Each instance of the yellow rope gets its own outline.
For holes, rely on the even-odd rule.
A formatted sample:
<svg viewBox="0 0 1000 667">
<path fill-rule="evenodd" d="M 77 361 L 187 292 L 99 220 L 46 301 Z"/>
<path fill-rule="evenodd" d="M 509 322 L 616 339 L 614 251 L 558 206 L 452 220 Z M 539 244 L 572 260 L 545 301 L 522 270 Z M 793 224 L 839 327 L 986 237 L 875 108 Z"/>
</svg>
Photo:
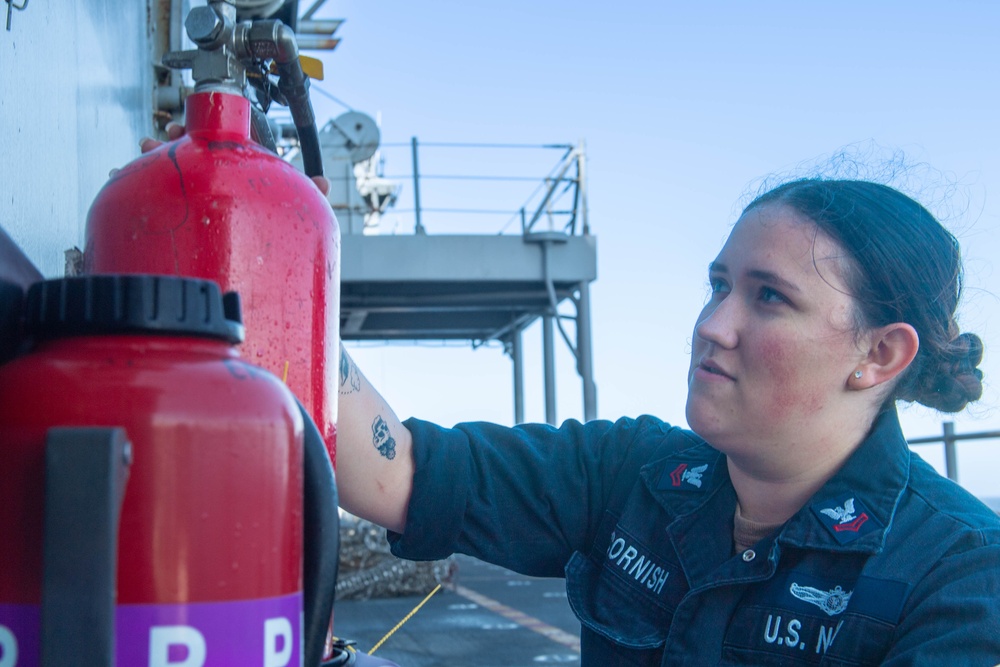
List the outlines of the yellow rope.
<svg viewBox="0 0 1000 667">
<path fill-rule="evenodd" d="M 374 647 L 368 651 L 369 655 L 374 654 L 377 649 L 403 625 L 434 595 L 436 594 L 441 587 L 440 582 L 428 595 L 393 628 L 380 640 L 376 643 Z"/>
<path fill-rule="evenodd" d="M 284 363 L 284 368 L 283 372 L 282 381 L 283 383 L 287 384 L 287 378 L 289 366 L 289 362 L 287 359 Z"/>
</svg>

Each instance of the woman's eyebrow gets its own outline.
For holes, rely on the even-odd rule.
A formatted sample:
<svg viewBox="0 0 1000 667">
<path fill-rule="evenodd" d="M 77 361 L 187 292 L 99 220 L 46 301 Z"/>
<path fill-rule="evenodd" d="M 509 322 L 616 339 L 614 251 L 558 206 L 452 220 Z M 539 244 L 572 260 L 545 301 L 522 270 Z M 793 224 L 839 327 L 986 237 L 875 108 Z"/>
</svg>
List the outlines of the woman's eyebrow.
<svg viewBox="0 0 1000 667">
<path fill-rule="evenodd" d="M 747 271 L 747 276 L 768 283 L 776 285 L 788 290 L 799 292 L 799 287 L 776 274 L 770 271 L 758 269 L 752 269 Z"/>
<path fill-rule="evenodd" d="M 745 273 L 748 277 L 796 292 L 801 292 L 800 288 L 794 284 L 773 272 L 761 269 L 750 269 Z M 729 267 L 725 264 L 718 261 L 714 261 L 709 263 L 709 274 L 729 274 Z"/>
</svg>

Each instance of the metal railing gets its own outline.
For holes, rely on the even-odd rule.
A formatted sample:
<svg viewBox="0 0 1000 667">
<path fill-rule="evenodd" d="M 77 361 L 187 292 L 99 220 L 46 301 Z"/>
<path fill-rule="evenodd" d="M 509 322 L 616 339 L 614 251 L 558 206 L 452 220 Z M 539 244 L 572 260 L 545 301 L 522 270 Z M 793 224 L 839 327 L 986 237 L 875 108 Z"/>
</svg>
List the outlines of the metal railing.
<svg viewBox="0 0 1000 667">
<path fill-rule="evenodd" d="M 938 443 L 943 443 L 945 452 L 945 468 L 947 477 L 953 481 L 958 482 L 957 452 L 956 445 L 958 441 L 1000 438 L 1000 431 L 987 431 L 974 433 L 960 434 L 955 433 L 954 422 L 947 421 L 942 424 L 944 433 L 940 436 L 929 436 L 906 440 L 909 445 L 920 445 Z"/>
<path fill-rule="evenodd" d="M 413 213 L 416 234 L 427 233 L 424 214 L 494 215 L 507 216 L 507 220 L 496 233 L 502 234 L 519 221 L 522 235 L 530 234 L 543 226 L 549 231 L 558 231 L 567 235 L 590 234 L 587 206 L 586 165 L 585 145 L 582 139 L 577 145 L 561 144 L 492 144 L 419 142 L 414 136 L 409 143 L 385 143 L 380 148 L 384 154 L 392 149 L 409 148 L 412 172 L 383 176 L 388 179 L 411 180 L 412 207 L 398 207 L 391 210 L 396 213 Z M 535 170 L 527 164 L 540 165 L 537 157 L 518 166 L 507 164 L 517 172 L 513 175 L 483 174 L 483 167 L 493 167 L 492 160 L 479 153 L 479 159 L 463 159 L 459 168 L 447 173 L 426 173 L 421 170 L 423 150 L 428 149 L 476 149 L 491 152 L 502 150 L 509 153 L 509 149 L 528 149 L 520 152 L 557 150 L 563 153 L 545 175 L 531 176 L 525 174 Z M 476 206 L 443 206 L 434 202 L 429 208 L 423 200 L 422 188 L 428 180 L 456 183 L 472 181 L 501 183 L 534 182 L 536 186 L 515 209 L 506 199 L 497 206 L 483 205 L 482 196 L 491 204 L 499 200 L 485 188 L 479 186 L 476 191 Z M 457 201 L 460 194 L 468 194 L 465 186 L 450 185 L 446 198 L 451 202 Z M 445 163 L 454 164 L 446 158 Z"/>
</svg>

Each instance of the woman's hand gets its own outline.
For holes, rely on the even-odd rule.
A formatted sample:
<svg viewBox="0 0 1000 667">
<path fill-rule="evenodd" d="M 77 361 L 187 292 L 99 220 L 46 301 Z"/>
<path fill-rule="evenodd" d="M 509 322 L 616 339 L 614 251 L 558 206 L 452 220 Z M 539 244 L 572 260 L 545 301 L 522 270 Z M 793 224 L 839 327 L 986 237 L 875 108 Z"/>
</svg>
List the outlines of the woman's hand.
<svg viewBox="0 0 1000 667">
<path fill-rule="evenodd" d="M 166 125 L 165 130 L 169 141 L 173 141 L 182 137 L 185 131 L 185 127 L 178 123 L 171 121 Z M 144 137 L 140 142 L 140 151 L 144 154 L 153 150 L 161 146 L 164 142 L 148 137 Z"/>
<path fill-rule="evenodd" d="M 178 139 L 184 135 L 185 127 L 179 123 L 173 122 L 169 122 L 165 128 L 169 142 Z M 140 142 L 140 151 L 144 154 L 153 150 L 161 146 L 164 142 L 148 137 L 144 137 Z M 323 176 L 315 176 L 310 178 L 316 185 L 320 191 L 325 196 L 329 195 L 330 188 L 330 182 Z M 113 169 L 110 175 L 112 176 L 118 171 Z"/>
</svg>

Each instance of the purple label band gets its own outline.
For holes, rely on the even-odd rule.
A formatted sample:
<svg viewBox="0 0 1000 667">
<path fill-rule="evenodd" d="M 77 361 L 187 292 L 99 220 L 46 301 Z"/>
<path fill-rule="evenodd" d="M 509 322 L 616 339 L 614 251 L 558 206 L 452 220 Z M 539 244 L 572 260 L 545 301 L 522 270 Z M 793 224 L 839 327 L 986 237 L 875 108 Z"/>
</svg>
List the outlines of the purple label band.
<svg viewBox="0 0 1000 667">
<path fill-rule="evenodd" d="M 264 599 L 208 603 L 119 605 L 116 609 L 116 664 L 122 667 L 204 667 L 238 665 L 269 667 L 299 667 L 302 659 L 302 594 Z M 40 663 L 40 615 L 38 606 L 0 604 L 0 667 L 37 667 Z"/>
<path fill-rule="evenodd" d="M 40 642 L 40 611 L 37 605 L 0 604 L 0 667 L 36 666 L 40 664 L 39 646 Z"/>
</svg>

